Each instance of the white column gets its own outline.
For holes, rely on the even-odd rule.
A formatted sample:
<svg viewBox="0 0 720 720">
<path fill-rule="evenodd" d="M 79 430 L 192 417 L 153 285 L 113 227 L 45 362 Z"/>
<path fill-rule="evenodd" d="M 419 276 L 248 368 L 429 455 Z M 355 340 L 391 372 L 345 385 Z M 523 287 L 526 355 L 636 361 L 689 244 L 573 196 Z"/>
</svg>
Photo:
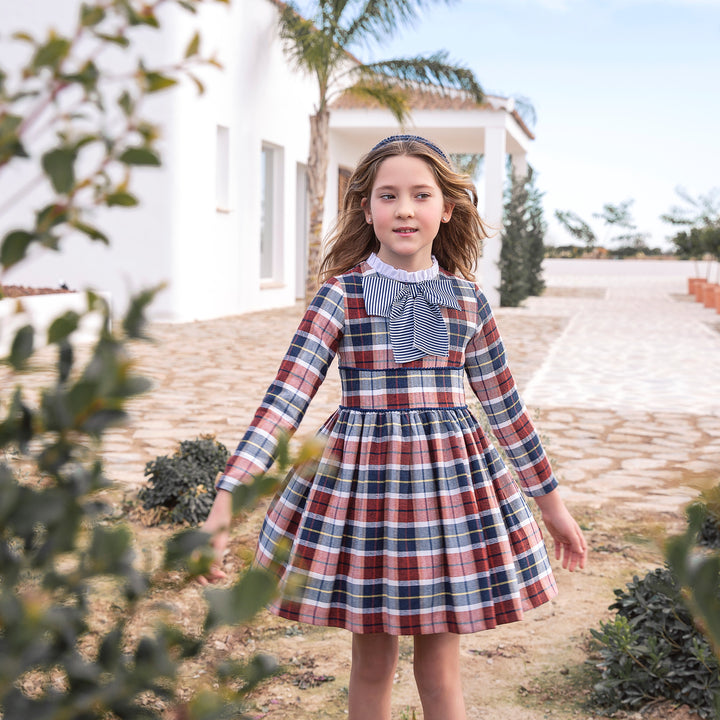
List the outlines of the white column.
<svg viewBox="0 0 720 720">
<path fill-rule="evenodd" d="M 485 132 L 485 154 L 484 163 L 485 185 L 485 210 L 483 219 L 491 228 L 491 236 L 485 239 L 483 256 L 480 263 L 479 283 L 493 308 L 499 306 L 499 296 L 500 274 L 498 263 L 500 255 L 503 209 L 503 194 L 505 178 L 506 138 L 505 127 L 486 127 Z"/>
</svg>

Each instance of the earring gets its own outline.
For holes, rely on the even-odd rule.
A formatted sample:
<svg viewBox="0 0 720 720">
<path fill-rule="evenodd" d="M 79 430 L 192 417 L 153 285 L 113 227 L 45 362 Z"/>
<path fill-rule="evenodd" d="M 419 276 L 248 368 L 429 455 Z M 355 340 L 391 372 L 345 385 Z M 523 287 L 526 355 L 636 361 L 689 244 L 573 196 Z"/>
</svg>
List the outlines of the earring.
<svg viewBox="0 0 720 720">
<path fill-rule="evenodd" d="M 372 224 L 372 222 L 373 222 L 371 217 L 367 217 L 367 222 L 368 224 Z"/>
<path fill-rule="evenodd" d="M 448 218 L 445 216 L 442 217 L 442 222 L 448 222 Z"/>
</svg>

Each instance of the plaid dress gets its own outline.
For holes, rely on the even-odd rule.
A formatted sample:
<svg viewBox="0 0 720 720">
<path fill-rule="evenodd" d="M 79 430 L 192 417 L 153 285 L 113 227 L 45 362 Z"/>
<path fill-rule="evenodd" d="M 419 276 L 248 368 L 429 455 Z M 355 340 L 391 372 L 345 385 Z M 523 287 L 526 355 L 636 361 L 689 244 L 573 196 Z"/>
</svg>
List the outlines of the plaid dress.
<svg viewBox="0 0 720 720">
<path fill-rule="evenodd" d="M 536 432 L 519 397 L 489 305 L 476 285 L 440 270 L 435 279 L 417 283 L 400 283 L 379 273 L 367 261 L 324 284 L 309 307 L 251 425 L 217 484 L 228 491 L 271 466 L 279 432 L 295 430 L 336 354 L 342 382 L 342 404 L 319 431 L 326 444 L 320 462 L 294 469 L 268 511 L 259 541 L 255 562 L 276 572 L 285 591 L 270 609 L 285 618 L 318 625 L 343 627 L 353 632 L 410 635 L 446 632 L 469 633 L 521 619 L 523 611 L 546 602 L 557 592 L 540 531 L 515 480 L 466 404 L 465 377 L 479 399 L 495 435 L 512 462 L 524 494 L 532 496 L 548 493 L 558 485 Z"/>
</svg>

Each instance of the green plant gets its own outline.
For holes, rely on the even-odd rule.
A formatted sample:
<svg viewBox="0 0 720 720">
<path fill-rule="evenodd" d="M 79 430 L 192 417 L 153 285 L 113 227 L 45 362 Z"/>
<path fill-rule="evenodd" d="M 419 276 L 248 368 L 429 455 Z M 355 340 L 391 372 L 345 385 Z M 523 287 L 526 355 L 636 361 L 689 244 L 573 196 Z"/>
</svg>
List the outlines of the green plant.
<svg viewBox="0 0 720 720">
<path fill-rule="evenodd" d="M 702 520 L 697 536 L 697 543 L 698 545 L 717 550 L 720 549 L 720 485 L 717 485 L 712 488 L 702 493 L 699 500 L 695 504 L 699 506 L 698 515 Z"/>
<path fill-rule="evenodd" d="M 160 516 L 161 520 L 166 519 L 171 522 L 197 525 L 206 519 L 216 494 L 214 483 L 217 474 L 225 468 L 229 455 L 227 448 L 211 436 L 203 436 L 194 440 L 181 442 L 178 449 L 171 457 L 161 456 L 146 464 L 145 475 L 148 479 L 148 485 L 140 489 L 138 497 L 146 510 L 157 508 L 165 510 Z"/>
<path fill-rule="evenodd" d="M 654 700 L 664 698 L 684 703 L 694 708 L 704 717 L 712 717 L 715 711 L 715 695 L 720 689 L 718 661 L 707 641 L 694 625 L 693 618 L 683 601 L 680 582 L 668 568 L 658 568 L 641 579 L 636 576 L 625 591 L 615 589 L 616 600 L 609 608 L 618 612 L 612 621 L 600 624 L 600 630 L 590 630 L 599 645 L 601 678 L 594 688 L 594 702 L 610 711 L 640 707 Z"/>
<path fill-rule="evenodd" d="M 29 321 L 17 331 L 0 369 L 0 713 L 4 720 L 107 720 L 168 717 L 169 712 L 184 720 L 244 717 L 245 694 L 273 670 L 266 656 L 223 663 L 209 680 L 217 689 L 198 693 L 185 703 L 178 699 L 178 670 L 185 660 L 200 653 L 211 631 L 221 625 L 246 621 L 276 593 L 274 578 L 256 569 L 247 570 L 231 588 L 207 590 L 208 611 L 199 633 L 190 634 L 173 625 L 169 612 L 148 615 L 149 597 L 163 587 L 165 568 L 184 568 L 188 578 L 206 572 L 213 558 L 207 533 L 187 528 L 167 542 L 164 568 L 150 572 L 137 566 L 131 530 L 108 515 L 99 493 L 109 486 L 102 464 L 102 437 L 108 428 L 128 422 L 127 402 L 151 386 L 135 370 L 130 353 L 133 341 L 145 339 L 145 312 L 158 289 L 140 292 L 119 322 L 111 321 L 108 304 L 95 292 L 87 291 L 87 311 L 65 313 L 50 324 L 46 339 L 56 358 L 50 383 L 42 389 L 34 376 L 35 330 Z M 130 47 L 136 28 L 160 30 L 159 10 L 164 4 L 194 11 L 203 0 L 100 0 L 81 4 L 77 27 L 67 37 L 52 31 L 41 41 L 24 32 L 16 36 L 31 47 L 30 60 L 13 75 L 0 67 L 0 173 L 19 163 L 35 170 L 34 178 L 4 202 L 0 212 L 42 185 L 49 198 L 27 226 L 6 232 L 0 247 L 1 272 L 23 261 L 31 247 L 58 250 L 64 237 L 79 230 L 93 240 L 109 243 L 109 238 L 90 223 L 97 207 L 131 207 L 139 202 L 129 188 L 133 168 L 160 164 L 156 143 L 159 130 L 141 117 L 139 110 L 146 95 L 172 86 L 200 60 L 198 34 L 189 39 L 184 60 L 167 68 L 149 68 L 141 59 L 133 72 L 119 78 L 110 59 L 108 72 L 101 64 L 107 47 Z M 73 336 L 88 312 L 100 315 L 102 328 L 89 349 L 89 361 L 79 365 Z M 282 467 L 277 474 L 264 475 L 234 494 L 236 510 L 277 489 L 285 473 Z M 288 451 L 281 446 L 281 461 L 288 462 Z M 112 601 L 101 591 L 109 586 Z M 101 618 L 94 610 L 103 602 Z"/>
<path fill-rule="evenodd" d="M 539 295 L 545 287 L 542 277 L 542 262 L 545 254 L 544 239 L 546 228 L 541 201 L 542 195 L 535 185 L 533 173 L 531 169 L 526 176 L 520 177 L 511 172 L 511 181 L 506 192 L 504 212 L 502 240 L 499 265 L 501 275 L 500 294 L 500 302 L 502 306 L 517 306 L 530 295 Z"/>
</svg>

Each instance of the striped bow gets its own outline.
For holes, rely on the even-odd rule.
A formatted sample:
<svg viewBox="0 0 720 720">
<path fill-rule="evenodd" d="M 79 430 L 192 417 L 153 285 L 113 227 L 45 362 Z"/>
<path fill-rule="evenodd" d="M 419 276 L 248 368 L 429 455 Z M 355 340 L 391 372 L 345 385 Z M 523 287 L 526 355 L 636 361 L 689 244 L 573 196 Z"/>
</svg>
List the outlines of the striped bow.
<svg viewBox="0 0 720 720">
<path fill-rule="evenodd" d="M 389 318 L 389 331 L 395 362 L 404 363 L 419 359 L 427 355 L 449 357 L 449 339 L 448 330 L 440 309 L 441 306 L 460 310 L 451 281 L 441 276 L 428 280 L 415 283 L 403 283 L 379 274 L 371 274 L 362 276 L 364 304 L 367 314 Z"/>
</svg>

